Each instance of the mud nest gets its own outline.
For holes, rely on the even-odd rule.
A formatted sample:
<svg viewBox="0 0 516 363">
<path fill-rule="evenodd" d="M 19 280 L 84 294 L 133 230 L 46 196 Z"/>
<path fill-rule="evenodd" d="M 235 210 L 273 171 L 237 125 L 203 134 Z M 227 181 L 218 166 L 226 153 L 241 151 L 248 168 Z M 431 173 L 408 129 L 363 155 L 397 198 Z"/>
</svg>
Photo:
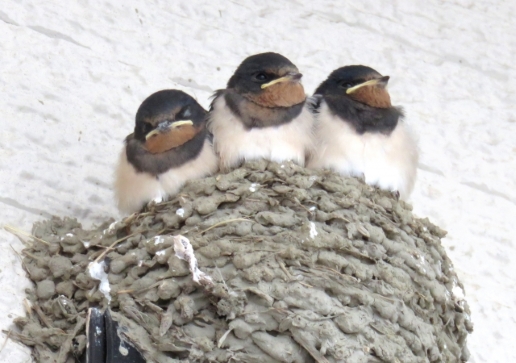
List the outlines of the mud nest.
<svg viewBox="0 0 516 363">
<path fill-rule="evenodd" d="M 23 252 L 23 264 L 36 288 L 27 292 L 27 317 L 14 319 L 19 330 L 10 332 L 10 336 L 32 347 L 36 362 L 73 362 L 85 348 L 85 324 L 87 308 L 97 306 L 110 307 L 115 318 L 127 328 L 125 334 L 146 357 L 149 362 L 348 362 L 450 362 L 467 361 L 466 336 L 472 329 L 469 308 L 461 293 L 462 287 L 440 241 L 447 233 L 424 219 L 413 218 L 410 206 L 390 193 L 365 185 L 361 180 L 341 177 L 333 173 L 308 170 L 290 163 L 280 164 L 257 160 L 231 172 L 189 182 L 172 201 L 150 206 L 143 212 L 93 230 L 83 230 L 77 220 L 56 218 L 34 224 L 32 241 Z M 195 283 L 189 264 L 179 255 L 175 243 L 177 234 L 186 237 L 193 247 L 199 269 L 209 277 Z M 99 274 L 106 276 L 109 282 L 99 283 Z M 97 267 L 96 279 L 91 277 L 93 267 Z"/>
</svg>

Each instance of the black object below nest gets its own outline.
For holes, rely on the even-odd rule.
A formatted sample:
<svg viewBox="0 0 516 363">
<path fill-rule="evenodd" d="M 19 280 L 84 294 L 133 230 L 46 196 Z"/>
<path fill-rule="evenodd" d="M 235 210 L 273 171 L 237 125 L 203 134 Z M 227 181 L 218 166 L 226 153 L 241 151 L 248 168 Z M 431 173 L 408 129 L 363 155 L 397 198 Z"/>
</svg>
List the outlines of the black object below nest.
<svg viewBox="0 0 516 363">
<path fill-rule="evenodd" d="M 86 329 L 87 343 L 85 351 L 83 355 L 80 359 L 82 363 L 147 363 L 141 354 L 123 334 L 125 327 L 119 325 L 112 317 L 109 308 L 104 313 L 98 308 L 90 308 L 88 314 L 89 317 Z"/>
</svg>

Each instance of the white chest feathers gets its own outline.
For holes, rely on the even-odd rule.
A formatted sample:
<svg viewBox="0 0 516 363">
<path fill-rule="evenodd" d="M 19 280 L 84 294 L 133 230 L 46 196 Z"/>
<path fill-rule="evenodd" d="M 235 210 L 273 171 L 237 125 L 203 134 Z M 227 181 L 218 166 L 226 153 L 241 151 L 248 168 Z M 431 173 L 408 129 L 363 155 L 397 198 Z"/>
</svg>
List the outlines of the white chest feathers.
<svg viewBox="0 0 516 363">
<path fill-rule="evenodd" d="M 327 105 L 323 101 L 316 122 L 316 150 L 307 167 L 318 169 L 323 168 L 331 169 L 345 176 L 357 176 L 364 177 L 366 184 L 374 185 L 386 190 L 399 191 L 402 198 L 406 199 L 412 191 L 416 177 L 418 157 L 417 145 L 410 131 L 404 123 L 400 121 L 390 135 L 367 132 L 361 135 L 357 133 L 351 125 L 331 113 Z"/>
<path fill-rule="evenodd" d="M 179 167 L 170 169 L 166 172 L 159 175 L 157 177 L 147 173 L 140 173 L 127 161 L 125 146 L 120 155 L 119 162 L 115 174 L 115 195 L 120 212 L 126 214 L 137 212 L 147 203 L 153 200 L 160 201 L 168 197 L 176 194 L 186 181 L 203 177 L 216 172 L 218 167 L 218 162 L 210 142 L 206 140 L 200 153 L 194 160 L 191 160 Z"/>
<path fill-rule="evenodd" d="M 237 166 L 243 161 L 263 158 L 280 163 L 289 160 L 301 165 L 305 165 L 305 157 L 314 149 L 313 128 L 313 116 L 306 106 L 298 116 L 288 123 L 282 125 L 263 128 L 246 129 L 240 120 L 229 110 L 223 97 L 219 97 L 214 103 L 209 119 L 209 127 L 214 137 L 214 148 L 220 159 L 220 168 L 226 170 Z"/>
</svg>

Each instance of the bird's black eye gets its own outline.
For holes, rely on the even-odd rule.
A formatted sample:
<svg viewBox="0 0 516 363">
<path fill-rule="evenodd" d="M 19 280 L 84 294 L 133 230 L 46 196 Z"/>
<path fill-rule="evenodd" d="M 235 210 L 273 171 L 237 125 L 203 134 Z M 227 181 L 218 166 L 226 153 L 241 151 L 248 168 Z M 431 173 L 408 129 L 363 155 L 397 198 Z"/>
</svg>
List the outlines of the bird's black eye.
<svg viewBox="0 0 516 363">
<path fill-rule="evenodd" d="M 136 123 L 134 131 L 135 137 L 138 139 L 144 140 L 146 135 L 155 128 L 150 123 L 143 121 L 141 121 Z"/>
<path fill-rule="evenodd" d="M 255 73 L 254 77 L 256 80 L 262 82 L 267 80 L 268 78 L 267 74 L 263 73 L 264 72 L 260 72 L 256 74 Z"/>
<path fill-rule="evenodd" d="M 152 131 L 153 127 L 150 123 L 144 122 L 142 122 L 141 125 L 141 129 L 143 134 L 147 134 L 148 132 Z"/>
<path fill-rule="evenodd" d="M 342 82 L 338 85 L 341 87 L 345 89 L 352 87 L 353 85 L 349 82 L 343 81 L 345 82 Z"/>
</svg>

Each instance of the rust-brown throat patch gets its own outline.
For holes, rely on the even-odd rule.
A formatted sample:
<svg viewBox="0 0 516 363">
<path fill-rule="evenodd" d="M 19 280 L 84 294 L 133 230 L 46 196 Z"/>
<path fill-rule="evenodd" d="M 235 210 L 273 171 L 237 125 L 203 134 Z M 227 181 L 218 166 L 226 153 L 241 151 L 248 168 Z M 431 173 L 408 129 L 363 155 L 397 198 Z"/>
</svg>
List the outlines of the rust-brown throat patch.
<svg viewBox="0 0 516 363">
<path fill-rule="evenodd" d="M 166 132 L 157 134 L 149 138 L 145 143 L 145 147 L 150 153 L 155 154 L 162 153 L 182 145 L 192 139 L 195 135 L 201 131 L 203 125 L 196 127 L 192 125 L 183 125 L 175 128 L 172 128 Z"/>
<path fill-rule="evenodd" d="M 305 101 L 306 97 L 303 86 L 299 81 L 286 81 L 284 82 L 280 82 L 264 89 L 258 94 L 247 94 L 244 96 L 251 101 L 261 106 L 270 108 L 283 107 L 291 107 Z"/>
<path fill-rule="evenodd" d="M 353 99 L 357 101 L 368 105 L 375 108 L 391 108 L 391 103 L 390 96 L 385 87 L 379 86 L 364 86 L 349 94 L 348 96 Z"/>
</svg>

